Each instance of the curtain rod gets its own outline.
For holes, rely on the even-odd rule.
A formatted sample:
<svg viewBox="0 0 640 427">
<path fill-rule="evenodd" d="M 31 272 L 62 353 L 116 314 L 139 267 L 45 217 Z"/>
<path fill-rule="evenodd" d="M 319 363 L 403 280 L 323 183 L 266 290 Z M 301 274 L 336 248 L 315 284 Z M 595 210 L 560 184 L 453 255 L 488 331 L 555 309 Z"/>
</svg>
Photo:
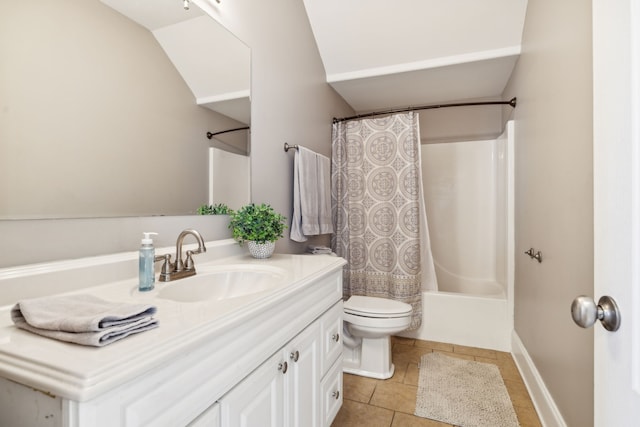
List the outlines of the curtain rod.
<svg viewBox="0 0 640 427">
<path fill-rule="evenodd" d="M 393 109 L 383 111 L 367 113 L 343 118 L 333 118 L 333 123 L 362 118 L 367 117 L 371 117 L 396 113 L 415 111 L 422 110 L 443 108 L 450 107 L 470 106 L 489 105 L 509 105 L 514 108 L 516 107 L 516 97 L 514 97 L 508 101 L 492 101 L 472 102 L 430 105 L 422 106 Z"/>
<path fill-rule="evenodd" d="M 245 127 L 243 127 L 226 130 L 213 133 L 211 132 L 207 132 L 206 135 L 208 139 L 212 139 L 212 137 L 218 135 L 231 132 L 250 129 L 249 125 Z"/>
</svg>

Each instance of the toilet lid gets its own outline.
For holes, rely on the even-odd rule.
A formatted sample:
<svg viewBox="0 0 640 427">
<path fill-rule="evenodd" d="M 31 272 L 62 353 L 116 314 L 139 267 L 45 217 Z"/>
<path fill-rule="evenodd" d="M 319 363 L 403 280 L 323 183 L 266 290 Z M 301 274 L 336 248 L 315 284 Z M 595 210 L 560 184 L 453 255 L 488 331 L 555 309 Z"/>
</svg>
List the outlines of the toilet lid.
<svg viewBox="0 0 640 427">
<path fill-rule="evenodd" d="M 344 311 L 347 313 L 369 317 L 401 317 L 410 314 L 412 310 L 412 306 L 402 302 L 383 298 L 363 296 L 351 296 L 348 300 L 344 302 Z"/>
</svg>

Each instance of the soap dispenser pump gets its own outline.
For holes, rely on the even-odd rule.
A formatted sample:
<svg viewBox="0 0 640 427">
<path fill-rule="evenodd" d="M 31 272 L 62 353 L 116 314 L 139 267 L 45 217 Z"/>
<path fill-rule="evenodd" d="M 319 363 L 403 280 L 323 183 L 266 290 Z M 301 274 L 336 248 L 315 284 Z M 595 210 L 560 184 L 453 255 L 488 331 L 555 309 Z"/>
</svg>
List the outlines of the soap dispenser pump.
<svg viewBox="0 0 640 427">
<path fill-rule="evenodd" d="M 139 252 L 139 291 L 150 291 L 154 289 L 155 275 L 154 262 L 155 254 L 155 250 L 151 236 L 152 235 L 156 235 L 159 233 L 151 232 L 143 232 L 144 237 L 141 241 L 141 246 Z"/>
</svg>

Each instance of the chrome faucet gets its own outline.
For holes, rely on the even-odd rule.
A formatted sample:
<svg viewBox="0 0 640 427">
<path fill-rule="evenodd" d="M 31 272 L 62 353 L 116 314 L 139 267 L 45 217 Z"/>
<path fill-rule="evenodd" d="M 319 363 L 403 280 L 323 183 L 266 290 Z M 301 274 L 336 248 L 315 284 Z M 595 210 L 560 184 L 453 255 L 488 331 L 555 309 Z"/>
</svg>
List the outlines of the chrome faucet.
<svg viewBox="0 0 640 427">
<path fill-rule="evenodd" d="M 183 278 L 195 275 L 196 271 L 192 256 L 206 251 L 206 247 L 203 239 L 200 233 L 193 229 L 185 229 L 179 235 L 176 244 L 176 262 L 172 263 L 170 254 L 156 256 L 154 261 L 164 261 L 158 281 L 166 282 Z M 195 250 L 186 250 L 186 258 L 183 262 L 182 251 L 183 240 L 188 235 L 193 235 L 196 239 L 199 247 Z"/>
</svg>

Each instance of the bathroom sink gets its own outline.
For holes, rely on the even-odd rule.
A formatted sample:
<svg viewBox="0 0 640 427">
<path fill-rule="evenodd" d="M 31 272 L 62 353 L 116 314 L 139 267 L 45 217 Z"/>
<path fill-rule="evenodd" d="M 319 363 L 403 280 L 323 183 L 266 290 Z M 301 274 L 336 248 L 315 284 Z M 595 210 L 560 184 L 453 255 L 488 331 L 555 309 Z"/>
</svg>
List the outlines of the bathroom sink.
<svg viewBox="0 0 640 427">
<path fill-rule="evenodd" d="M 156 297 L 181 302 L 200 302 L 213 301 L 234 298 L 273 289 L 284 285 L 286 270 L 270 266 L 237 264 L 239 265 L 231 265 L 203 267 L 197 269 L 197 274 L 191 277 L 174 281 L 166 284 L 160 283 L 155 285 L 160 289 Z"/>
</svg>

